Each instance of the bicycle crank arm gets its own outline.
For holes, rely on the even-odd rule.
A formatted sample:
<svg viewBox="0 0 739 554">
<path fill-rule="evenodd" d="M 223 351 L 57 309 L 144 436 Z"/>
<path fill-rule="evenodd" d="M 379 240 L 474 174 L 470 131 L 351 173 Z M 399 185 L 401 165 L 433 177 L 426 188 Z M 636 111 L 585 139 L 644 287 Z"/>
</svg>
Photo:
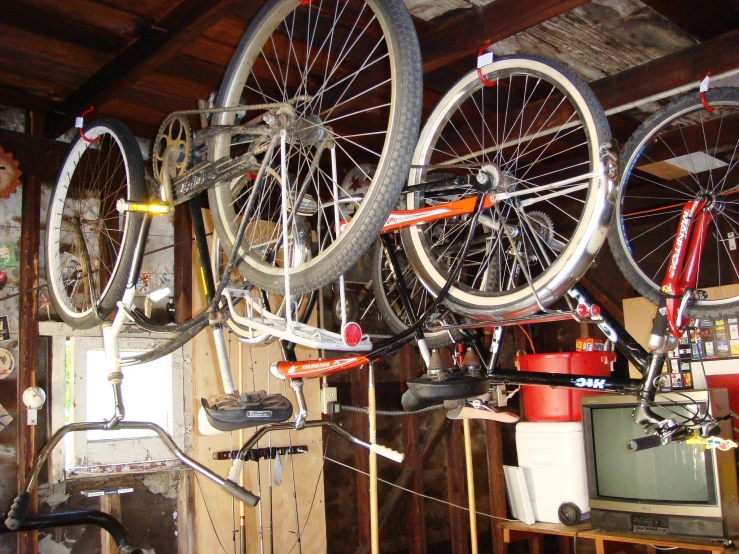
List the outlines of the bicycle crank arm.
<svg viewBox="0 0 739 554">
<path fill-rule="evenodd" d="M 172 184 L 174 205 L 183 203 L 204 191 L 215 186 L 220 183 L 228 182 L 237 177 L 242 176 L 249 171 L 257 171 L 261 165 L 250 152 L 234 158 L 223 158 L 215 162 L 206 161 L 202 162 L 189 171 L 179 180 Z"/>
</svg>

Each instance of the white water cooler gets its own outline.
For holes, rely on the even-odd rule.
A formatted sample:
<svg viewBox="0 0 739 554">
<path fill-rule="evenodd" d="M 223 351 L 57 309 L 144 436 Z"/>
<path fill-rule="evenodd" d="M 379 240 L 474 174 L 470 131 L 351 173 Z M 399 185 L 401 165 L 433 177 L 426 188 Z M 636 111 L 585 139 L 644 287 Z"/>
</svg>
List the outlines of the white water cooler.
<svg viewBox="0 0 739 554">
<path fill-rule="evenodd" d="M 576 504 L 583 515 L 583 519 L 587 519 L 590 512 L 582 422 L 521 422 L 516 425 L 516 445 L 518 457 L 518 466 L 523 469 L 535 519 L 540 522 L 559 523 L 558 511 L 561 504 L 568 502 Z"/>
</svg>

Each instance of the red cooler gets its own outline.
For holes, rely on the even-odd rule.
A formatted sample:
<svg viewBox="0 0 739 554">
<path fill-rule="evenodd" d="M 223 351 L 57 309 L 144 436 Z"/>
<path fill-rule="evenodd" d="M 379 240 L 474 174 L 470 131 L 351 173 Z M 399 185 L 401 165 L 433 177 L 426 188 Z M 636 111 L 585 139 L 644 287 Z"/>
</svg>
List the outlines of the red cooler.
<svg viewBox="0 0 739 554">
<path fill-rule="evenodd" d="M 616 353 L 609 351 L 590 351 L 588 352 L 564 352 L 540 354 L 520 355 L 515 360 L 516 367 L 521 371 L 585 375 L 599 377 L 610 377 L 612 365 L 616 358 Z M 582 391 L 560 387 L 556 388 L 545 386 L 522 386 L 524 414 L 527 421 L 542 422 L 574 422 L 582 420 L 580 402 L 581 397 L 596 394 L 590 389 Z"/>
</svg>

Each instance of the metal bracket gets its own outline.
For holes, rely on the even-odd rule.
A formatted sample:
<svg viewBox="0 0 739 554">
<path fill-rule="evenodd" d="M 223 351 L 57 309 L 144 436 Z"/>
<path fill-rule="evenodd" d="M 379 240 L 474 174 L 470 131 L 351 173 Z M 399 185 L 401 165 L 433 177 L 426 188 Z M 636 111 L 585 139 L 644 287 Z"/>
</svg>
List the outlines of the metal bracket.
<svg viewBox="0 0 739 554">
<path fill-rule="evenodd" d="M 368 336 L 364 335 L 358 344 L 353 347 L 347 347 L 340 334 L 324 330 L 295 321 L 290 326 L 284 319 L 266 311 L 261 311 L 261 318 L 257 320 L 239 315 L 234 308 L 232 293 L 247 298 L 248 292 L 231 289 L 225 289 L 223 294 L 227 301 L 232 319 L 241 326 L 261 332 L 268 333 L 280 339 L 311 348 L 338 351 L 368 351 L 372 349 L 372 345 Z"/>
</svg>

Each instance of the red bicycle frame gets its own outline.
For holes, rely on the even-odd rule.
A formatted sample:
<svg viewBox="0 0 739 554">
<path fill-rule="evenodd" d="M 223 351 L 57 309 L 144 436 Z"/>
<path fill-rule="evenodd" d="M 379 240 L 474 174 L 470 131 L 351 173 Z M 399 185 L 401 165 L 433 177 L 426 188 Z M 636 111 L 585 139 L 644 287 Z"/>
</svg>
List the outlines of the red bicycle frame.
<svg viewBox="0 0 739 554">
<path fill-rule="evenodd" d="M 713 218 L 712 214 L 704 209 L 709 202 L 705 199 L 695 199 L 685 204 L 682 211 L 679 224 L 669 259 L 668 267 L 660 289 L 666 296 L 666 314 L 667 324 L 670 334 L 677 339 L 682 335 L 681 329 L 689 322 L 684 317 L 677 321 L 682 296 L 686 290 L 695 288 L 698 268 L 706 237 L 708 226 Z"/>
<path fill-rule="evenodd" d="M 443 219 L 472 214 L 474 210 L 476 198 L 473 196 L 458 200 L 410 210 L 393 210 L 385 224 L 380 230 L 381 234 L 387 233 L 416 225 L 429 223 Z M 484 196 L 482 209 L 490 209 L 493 205 L 492 195 L 487 194 Z M 350 220 L 340 222 L 340 231 L 343 231 L 344 227 L 349 224 Z"/>
<path fill-rule="evenodd" d="M 420 224 L 428 223 L 442 219 L 472 214 L 475 206 L 476 198 L 473 196 L 454 201 L 412 210 L 393 210 L 386 223 L 380 231 L 382 234 Z M 493 206 L 493 201 L 491 195 L 485 194 L 483 201 L 482 209 L 487 209 Z"/>
</svg>

